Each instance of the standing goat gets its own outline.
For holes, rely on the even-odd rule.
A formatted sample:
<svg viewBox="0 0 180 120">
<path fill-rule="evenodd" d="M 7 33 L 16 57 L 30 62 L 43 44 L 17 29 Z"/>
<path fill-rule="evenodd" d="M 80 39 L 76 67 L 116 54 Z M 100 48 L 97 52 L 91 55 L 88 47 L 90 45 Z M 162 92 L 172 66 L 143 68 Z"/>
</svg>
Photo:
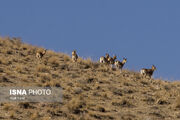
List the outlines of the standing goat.
<svg viewBox="0 0 180 120">
<path fill-rule="evenodd" d="M 73 62 L 77 62 L 78 56 L 75 50 L 73 51 L 72 52 L 72 60 Z"/>
<path fill-rule="evenodd" d="M 115 54 L 113 57 L 109 57 L 108 60 L 108 64 L 112 65 L 111 66 L 112 69 L 113 67 L 113 66 L 115 62 L 115 61 L 117 58 L 117 56 Z"/>
<path fill-rule="evenodd" d="M 42 59 L 42 58 L 46 53 L 47 49 L 44 50 L 40 52 L 37 52 L 36 55 L 37 60 L 38 59 Z"/>
<path fill-rule="evenodd" d="M 122 69 L 124 65 L 127 61 L 127 58 L 123 58 L 123 61 L 121 62 L 117 60 L 116 62 L 115 60 L 115 65 L 118 70 L 119 68 L 121 73 L 122 71 Z"/>
<path fill-rule="evenodd" d="M 108 58 L 110 57 L 108 53 L 107 52 L 105 58 L 104 56 L 100 57 L 100 63 L 108 63 Z"/>
<path fill-rule="evenodd" d="M 140 70 L 140 72 L 142 75 L 149 76 L 151 78 L 153 74 L 153 73 L 156 69 L 156 68 L 153 64 L 151 69 L 148 69 L 144 68 Z"/>
</svg>

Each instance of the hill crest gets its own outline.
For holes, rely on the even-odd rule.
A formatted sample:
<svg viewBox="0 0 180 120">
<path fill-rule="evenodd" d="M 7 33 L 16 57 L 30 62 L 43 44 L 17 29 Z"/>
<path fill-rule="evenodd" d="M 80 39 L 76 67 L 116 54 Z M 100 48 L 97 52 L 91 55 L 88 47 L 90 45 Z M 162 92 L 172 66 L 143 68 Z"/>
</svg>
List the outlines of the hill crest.
<svg viewBox="0 0 180 120">
<path fill-rule="evenodd" d="M 63 90 L 63 103 L 0 103 L 0 119 L 32 119 L 37 120 L 41 119 L 54 120 L 64 119 L 71 120 L 69 119 L 93 120 L 98 119 L 107 120 L 111 119 L 120 120 L 159 120 L 164 119 L 171 120 L 180 119 L 180 99 L 179 95 L 180 89 L 180 83 L 176 81 L 175 82 L 171 82 L 155 79 L 145 78 L 137 72 L 125 70 L 121 73 L 115 70 L 111 70 L 109 66 L 91 61 L 91 59 L 84 59 L 80 58 L 77 63 L 72 63 L 70 56 L 63 53 L 57 53 L 51 50 L 48 50 L 41 60 L 38 60 L 35 55 L 37 51 L 41 51 L 44 49 L 24 43 L 23 44 L 19 38 L 11 38 L 8 37 L 4 38 L 0 38 L 0 86 L 41 86 L 39 87 L 52 86 L 61 87 Z"/>
</svg>

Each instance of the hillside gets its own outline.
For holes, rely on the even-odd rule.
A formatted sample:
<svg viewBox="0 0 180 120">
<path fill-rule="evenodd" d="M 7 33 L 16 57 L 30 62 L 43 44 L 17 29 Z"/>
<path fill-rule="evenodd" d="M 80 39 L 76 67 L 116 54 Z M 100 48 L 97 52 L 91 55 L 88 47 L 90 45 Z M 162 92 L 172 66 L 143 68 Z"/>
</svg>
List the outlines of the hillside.
<svg viewBox="0 0 180 120">
<path fill-rule="evenodd" d="M 44 48 L 40 48 L 23 43 L 17 38 L 10 38 L 0 38 L 0 86 L 52 86 L 61 87 L 63 90 L 63 103 L 29 103 L 25 102 L 21 103 L 0 103 L 0 119 L 11 120 L 11 119 L 18 120 L 91 120 L 176 120 L 180 119 L 180 97 L 178 97 L 180 93 L 180 82 L 171 82 L 155 79 L 151 79 L 141 76 L 138 72 L 125 70 L 121 73 L 115 70 L 112 70 L 106 65 L 91 61 L 90 59 L 84 60 L 79 58 L 78 63 L 72 63 L 70 56 L 62 53 L 58 53 L 48 50 L 42 60 L 39 60 L 35 57 L 36 51 L 40 51 Z"/>
</svg>

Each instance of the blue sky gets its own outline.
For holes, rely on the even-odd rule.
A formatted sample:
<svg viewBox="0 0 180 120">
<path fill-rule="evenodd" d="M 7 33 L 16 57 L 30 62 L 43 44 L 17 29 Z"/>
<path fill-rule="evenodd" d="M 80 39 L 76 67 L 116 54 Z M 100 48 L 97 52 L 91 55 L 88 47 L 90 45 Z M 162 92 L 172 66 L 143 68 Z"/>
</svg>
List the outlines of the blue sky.
<svg viewBox="0 0 180 120">
<path fill-rule="evenodd" d="M 171 80 L 180 80 L 179 68 L 180 66 L 180 53 L 179 55 L 180 47 L 180 1 L 176 0 L 171 1 L 167 0 L 151 0 L 147 1 L 143 0 L 31 0 L 27 1 L 21 0 L 0 0 L 0 35 L 2 36 L 21 37 L 24 42 L 40 46 L 60 52 L 64 52 L 70 54 L 73 49 L 77 50 L 79 55 L 85 57 L 90 57 L 96 60 L 107 52 L 111 54 L 111 55 L 116 54 L 121 61 L 124 56 L 128 58 L 128 62 L 124 67 L 131 70 L 138 70 L 144 67 L 150 68 L 153 63 L 157 67 L 157 71 L 153 74 L 155 78 L 161 78 Z"/>
</svg>

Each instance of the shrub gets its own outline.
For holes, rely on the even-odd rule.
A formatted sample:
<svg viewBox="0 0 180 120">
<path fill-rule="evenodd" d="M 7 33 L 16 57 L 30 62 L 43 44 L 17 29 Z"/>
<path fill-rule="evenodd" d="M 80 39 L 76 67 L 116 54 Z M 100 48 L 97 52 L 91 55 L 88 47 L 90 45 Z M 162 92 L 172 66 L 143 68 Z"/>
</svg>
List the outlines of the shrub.
<svg viewBox="0 0 180 120">
<path fill-rule="evenodd" d="M 70 61 L 71 60 L 70 56 L 66 55 L 63 55 L 64 62 L 65 61 Z"/>
<path fill-rule="evenodd" d="M 50 71 L 48 67 L 44 65 L 38 65 L 36 69 L 38 73 L 39 72 L 44 72 L 49 73 Z"/>
<path fill-rule="evenodd" d="M 43 84 L 44 83 L 51 80 L 52 79 L 51 75 L 44 73 L 45 74 L 40 74 L 40 80 Z"/>
<path fill-rule="evenodd" d="M 74 97 L 69 103 L 67 107 L 68 107 L 69 111 L 75 114 L 79 114 L 83 112 L 84 110 L 85 105 L 86 107 L 86 103 L 82 96 L 76 97 L 78 98 Z"/>
<path fill-rule="evenodd" d="M 59 59 L 56 57 L 52 57 L 48 59 L 48 63 L 52 64 L 54 67 L 58 67 L 59 65 Z"/>
<path fill-rule="evenodd" d="M 180 96 L 178 96 L 175 102 L 175 106 L 176 108 L 180 108 Z"/>
<path fill-rule="evenodd" d="M 13 108 L 12 107 L 10 104 L 9 104 L 4 104 L 3 109 L 7 111 Z"/>
</svg>

